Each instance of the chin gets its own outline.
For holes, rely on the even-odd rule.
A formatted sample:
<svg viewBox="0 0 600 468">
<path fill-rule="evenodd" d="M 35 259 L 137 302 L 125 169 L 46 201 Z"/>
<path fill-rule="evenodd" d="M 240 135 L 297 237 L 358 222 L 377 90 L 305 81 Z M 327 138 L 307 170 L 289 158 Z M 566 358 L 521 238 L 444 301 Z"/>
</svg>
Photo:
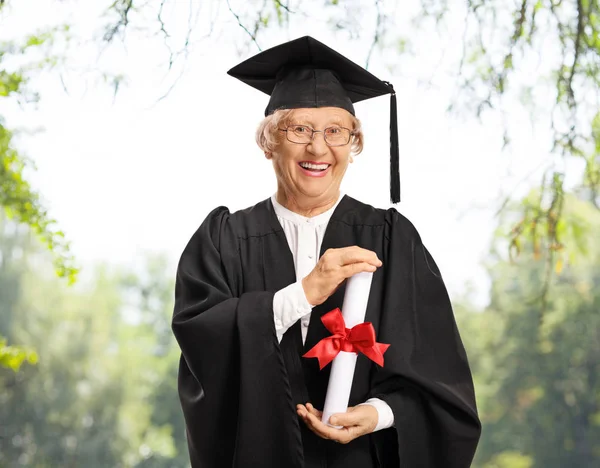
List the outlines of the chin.
<svg viewBox="0 0 600 468">
<path fill-rule="evenodd" d="M 302 191 L 303 191 L 304 195 L 313 198 L 318 198 L 323 196 L 332 191 L 332 187 L 330 186 L 326 186 L 328 187 L 304 187 Z"/>
</svg>

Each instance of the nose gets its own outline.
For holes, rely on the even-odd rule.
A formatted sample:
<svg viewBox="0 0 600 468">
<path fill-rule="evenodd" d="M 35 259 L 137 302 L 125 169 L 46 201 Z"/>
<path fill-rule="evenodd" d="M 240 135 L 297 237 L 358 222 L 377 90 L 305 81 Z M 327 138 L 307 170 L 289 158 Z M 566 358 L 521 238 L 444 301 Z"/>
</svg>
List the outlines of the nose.
<svg viewBox="0 0 600 468">
<path fill-rule="evenodd" d="M 315 133 L 311 141 L 307 146 L 307 150 L 312 154 L 317 155 L 322 155 L 326 154 L 328 150 L 328 146 L 325 142 L 323 133 Z"/>
</svg>

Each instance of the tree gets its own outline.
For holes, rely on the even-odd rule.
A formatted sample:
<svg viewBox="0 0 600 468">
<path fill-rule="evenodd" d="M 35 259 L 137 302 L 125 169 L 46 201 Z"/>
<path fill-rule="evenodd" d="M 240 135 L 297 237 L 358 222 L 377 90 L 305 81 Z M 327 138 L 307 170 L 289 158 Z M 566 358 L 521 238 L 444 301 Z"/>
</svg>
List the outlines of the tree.
<svg viewBox="0 0 600 468">
<path fill-rule="evenodd" d="M 97 267 L 89 283 L 70 287 L 53 275 L 47 253 L 28 240 L 29 234 L 23 227 L 11 242 L 1 237 L 6 261 L 0 286 L 0 299 L 14 298 L 9 303 L 2 301 L 0 332 L 27 346 L 34 346 L 43 358 L 37 366 L 24 368 L 18 373 L 0 369 L 0 467 L 27 466 L 38 468 L 56 466 L 102 468 L 110 466 L 134 467 L 183 468 L 188 466 L 183 418 L 177 398 L 176 374 L 179 351 L 168 329 L 172 305 L 171 293 L 173 286 L 162 258 L 150 258 L 140 269 L 143 273 L 112 270 L 105 266 Z"/>
<path fill-rule="evenodd" d="M 551 146 L 539 185 L 539 198 L 522 200 L 521 215 L 508 235 L 515 244 L 525 237 L 545 237 L 542 248 L 559 249 L 566 247 L 556 227 L 562 216 L 562 198 L 567 174 L 585 191 L 588 200 L 599 208 L 600 166 L 600 58 L 600 0 L 521 0 L 514 2 L 499 0 L 420 0 L 413 5 L 379 0 L 327 0 L 296 2 L 278 0 L 209 2 L 183 4 L 169 0 L 142 2 L 131 0 L 106 1 L 105 13 L 99 20 L 103 33 L 78 40 L 96 40 L 103 50 L 121 40 L 126 43 L 128 34 L 159 35 L 163 37 L 168 58 L 166 67 L 176 75 L 185 71 L 185 62 L 191 58 L 196 47 L 210 37 L 224 32 L 250 47 L 260 50 L 266 35 L 288 31 L 306 21 L 318 21 L 350 40 L 360 39 L 370 44 L 364 61 L 367 67 L 379 53 L 393 66 L 399 57 L 410 55 L 414 45 L 409 38 L 426 29 L 428 41 L 437 40 L 436 50 L 446 50 L 448 39 L 447 25 L 459 16 L 463 18 L 464 30 L 457 60 L 450 60 L 448 68 L 457 78 L 457 98 L 448 104 L 452 111 L 466 111 L 480 117 L 490 111 L 506 113 L 507 103 L 520 102 L 531 110 L 533 121 L 539 120 L 551 129 Z M 117 92 L 124 78 L 118 74 L 107 79 Z M 510 192 L 499 206 L 500 211 L 513 200 Z M 569 163 L 571 159 L 582 161 L 583 171 Z M 504 145 L 510 145 L 511 135 L 506 127 Z M 397 27 L 400 20 L 412 14 L 412 21 L 403 21 L 403 28 Z M 532 224 L 543 228 L 536 230 L 523 228 Z M 176 84 L 179 74 L 164 95 Z M 53 243 L 61 236 L 55 232 Z M 22 75 L 12 83 L 20 83 Z"/>
<path fill-rule="evenodd" d="M 57 274 L 66 278 L 72 284 L 75 280 L 77 270 L 69 253 L 69 243 L 65 241 L 64 233 L 54 227 L 56 223 L 48 214 L 39 194 L 33 189 L 25 177 L 23 172 L 34 167 L 30 161 L 15 148 L 15 133 L 5 126 L 4 119 L 0 113 L 0 205 L 4 213 L 0 213 L 0 220 L 6 215 L 17 223 L 25 224 L 30 228 L 54 255 L 54 263 Z M 28 75 L 41 68 L 49 66 L 53 63 L 53 58 L 47 58 L 10 70 L 11 59 L 25 56 L 33 49 L 40 48 L 51 42 L 57 30 L 27 36 L 21 44 L 9 43 L 0 44 L 0 102 L 16 95 L 22 103 L 36 102 L 38 95 L 27 88 Z M 7 367 L 17 371 L 23 362 L 36 363 L 38 358 L 33 350 L 17 346 L 8 346 L 7 340 L 0 335 L 0 367 Z M 5 2 L 1 1 L 0 10 Z M 4 263 L 3 257 L 0 261 Z"/>
<path fill-rule="evenodd" d="M 476 463 L 485 468 L 592 466 L 598 462 L 599 419 L 598 362 L 599 253 L 593 236 L 597 229 L 600 176 L 600 72 L 600 3 L 596 0 L 447 1 L 420 0 L 410 30 L 395 27 L 407 4 L 372 0 L 284 2 L 280 0 L 205 2 L 111 0 L 99 21 L 103 26 L 99 47 L 109 47 L 133 34 L 161 34 L 174 83 L 200 43 L 224 30 L 243 46 L 259 50 L 269 36 L 305 21 L 320 21 L 346 39 L 369 39 L 364 64 L 411 54 L 411 36 L 425 29 L 441 50 L 448 39 L 443 26 L 462 13 L 465 27 L 460 53 L 454 64 L 458 97 L 447 106 L 453 112 L 469 112 L 481 118 L 488 112 L 506 112 L 509 103 L 522 102 L 552 133 L 547 161 L 538 190 L 516 203 L 510 193 L 500 205 L 501 222 L 491 261 L 492 303 L 481 315 L 459 309 L 461 328 L 474 370 L 484 432 Z M 43 287 L 44 299 L 33 285 L 33 272 L 23 272 L 23 280 L 8 268 L 4 249 L 1 256 L 1 332 L 25 345 L 39 345 L 44 364 L 15 374 L 0 374 L 3 384 L 10 383 L 10 393 L 2 394 L 0 419 L 20 429 L 16 437 L 0 438 L 0 453 L 36 461 L 37 465 L 67 466 L 83 454 L 108 466 L 159 466 L 164 462 L 184 466 L 184 437 L 173 429 L 183 427 L 180 413 L 172 408 L 176 350 L 169 347 L 165 324 L 168 281 L 137 274 L 127 275 L 125 282 L 106 272 L 97 274 L 97 289 L 66 293 L 54 284 Z M 37 194 L 23 175 L 29 161 L 17 151 L 16 131 L 0 121 L 0 202 L 18 222 L 29 224 L 55 253 L 55 267 L 68 278 L 74 272 L 62 234 L 54 226 Z M 66 29 L 57 29 L 47 35 L 35 34 L 18 43 L 0 45 L 0 99 L 37 100 L 26 83 L 38 67 L 13 61 L 47 45 L 45 65 L 52 65 L 52 38 Z M 567 175 L 588 205 L 567 197 Z M 119 311 L 130 301 L 137 314 L 136 322 L 127 322 Z M 19 283 L 33 293 L 27 303 L 17 293 Z M 4 14 L 13 2 L 0 0 L 0 11 Z M 503 138 L 506 147 L 512 143 L 509 129 Z M 582 163 L 582 171 L 568 164 L 575 159 Z M 116 92 L 122 79 L 109 79 Z M 172 10 L 186 8 L 183 20 Z M 519 259 L 518 265 L 511 263 L 508 252 Z M 22 421 L 39 421 L 37 428 Z M 84 339 L 94 329 L 93 340 Z M 140 403 L 144 398 L 152 407 Z"/>
<path fill-rule="evenodd" d="M 7 338 L 2 336 L 2 331 L 10 329 L 12 321 L 12 310 L 20 295 L 20 279 L 24 271 L 23 266 L 15 262 L 14 258 L 19 256 L 26 247 L 27 243 L 16 225 L 9 226 L 4 220 L 4 216 L 0 215 L 0 260 L 0 367 L 5 367 L 17 371 L 24 362 L 35 364 L 37 360 L 37 354 L 28 348 L 7 345 Z"/>
<path fill-rule="evenodd" d="M 597 466 L 600 460 L 600 318 L 597 312 L 600 306 L 600 245 L 591 241 L 583 245 L 581 254 L 561 267 L 560 275 L 555 276 L 544 308 L 538 298 L 543 294 L 545 273 L 543 263 L 535 260 L 536 250 L 531 243 L 524 246 L 522 257 L 518 265 L 510 261 L 505 254 L 505 239 L 498 238 L 491 259 L 492 294 L 490 306 L 481 314 L 471 314 L 463 332 L 474 371 L 480 411 L 484 430 L 475 465 L 486 468 L 539 467 L 546 468 L 572 466 L 584 468 Z M 600 216 L 590 204 L 569 196 L 565 203 L 565 215 L 573 226 L 585 219 L 596 232 L 600 227 Z"/>
<path fill-rule="evenodd" d="M 411 34 L 433 23 L 433 35 L 428 32 L 427 41 L 438 40 L 437 49 L 444 50 L 448 35 L 444 33 L 446 23 L 458 14 L 465 15 L 462 52 L 457 63 L 452 64 L 457 80 L 457 98 L 448 105 L 451 110 L 463 109 L 480 117 L 489 110 L 504 112 L 505 100 L 519 101 L 531 109 L 533 121 L 550 116 L 544 123 L 552 129 L 552 146 L 539 186 L 540 197 L 522 201 L 520 223 L 516 223 L 510 236 L 515 243 L 523 237 L 544 236 L 547 248 L 560 248 L 564 243 L 556 227 L 562 216 L 562 198 L 569 159 L 577 159 L 583 162 L 584 170 L 576 175 L 577 185 L 586 188 L 587 200 L 600 208 L 600 57 L 600 2 L 596 0 L 521 0 L 514 2 L 499 0 L 469 0 L 465 2 L 446 0 L 419 0 Z M 247 46 L 261 50 L 262 38 L 273 30 L 283 31 L 304 21 L 321 21 L 346 38 L 371 42 L 364 62 L 367 68 L 377 50 L 391 51 L 394 57 L 409 54 L 412 46 L 409 34 L 396 26 L 400 17 L 407 16 L 408 6 L 402 2 L 329 0 L 314 2 L 298 2 L 271 0 L 235 2 L 226 0 L 227 16 L 219 15 L 221 2 L 209 2 L 194 9 L 191 3 L 187 15 L 169 23 L 167 9 L 173 9 L 174 4 L 168 0 L 140 3 L 130 0 L 115 0 L 107 8 L 107 20 L 102 40 L 110 44 L 119 39 L 126 40 L 126 32 L 142 25 L 153 34 L 162 34 L 169 53 L 168 68 L 172 69 L 178 61 L 188 60 L 195 43 L 214 33 L 220 21 L 225 22 L 227 17 L 237 24 Z M 519 227 L 531 222 L 547 228 L 536 232 Z M 508 146 L 512 136 L 506 127 L 504 142 Z M 509 193 L 501 207 L 513 201 Z M 528 65 L 533 62 L 540 64 L 536 69 Z"/>
<path fill-rule="evenodd" d="M 139 461 L 136 467 L 143 468 L 185 468 L 189 466 L 189 460 L 183 415 L 178 398 L 177 385 L 177 375 L 180 350 L 174 339 L 170 326 L 173 303 L 174 280 L 169 271 L 167 259 L 161 256 L 155 256 L 145 259 L 144 267 L 137 271 L 123 274 L 120 284 L 123 297 L 127 298 L 127 309 L 137 311 L 135 319 L 136 325 L 130 328 L 131 335 L 127 339 L 123 335 L 123 343 L 134 351 L 125 353 L 129 355 L 136 351 L 144 363 L 145 370 L 141 372 L 147 384 L 139 396 L 147 402 L 150 411 L 144 424 L 138 422 L 149 440 L 155 442 L 155 447 L 146 446 L 144 459 Z M 139 419 L 137 411 L 130 414 L 134 419 Z"/>
<path fill-rule="evenodd" d="M 29 226 L 47 248 L 54 253 L 55 268 L 59 276 L 67 278 L 70 283 L 74 283 L 77 271 L 72 258 L 69 254 L 69 243 L 65 241 L 64 233 L 53 226 L 57 223 L 48 214 L 39 194 L 32 187 L 25 177 L 24 172 L 28 169 L 35 169 L 31 161 L 17 150 L 15 143 L 15 133 L 6 127 L 0 114 L 0 205 L 11 220 Z M 7 43 L 0 44 L 0 101 L 14 97 L 23 105 L 34 105 L 40 96 L 27 87 L 29 78 L 40 69 L 53 66 L 58 59 L 49 53 L 54 37 L 62 31 L 58 27 L 48 31 L 42 32 L 25 37 L 21 44 Z M 29 63 L 16 65 L 17 59 L 24 60 L 37 49 L 45 48 L 48 56 L 41 59 L 34 59 Z"/>
</svg>

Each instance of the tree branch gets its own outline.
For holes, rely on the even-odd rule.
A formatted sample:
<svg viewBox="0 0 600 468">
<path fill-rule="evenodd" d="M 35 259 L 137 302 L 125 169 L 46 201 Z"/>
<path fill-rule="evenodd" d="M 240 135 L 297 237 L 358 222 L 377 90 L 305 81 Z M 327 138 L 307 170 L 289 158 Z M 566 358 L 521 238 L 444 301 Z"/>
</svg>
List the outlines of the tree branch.
<svg viewBox="0 0 600 468">
<path fill-rule="evenodd" d="M 161 1 L 157 17 L 160 27 L 159 32 L 162 32 L 164 39 L 164 43 L 169 53 L 169 62 L 168 69 L 170 70 L 174 62 L 174 55 L 173 51 L 170 46 L 168 40 L 171 37 L 165 27 L 165 24 L 162 17 L 164 7 L 167 1 L 168 0 L 161 0 Z"/>
<path fill-rule="evenodd" d="M 375 5 L 377 10 L 377 14 L 376 27 L 374 37 L 368 53 L 365 65 L 365 68 L 368 69 L 372 53 L 375 47 L 378 43 L 380 39 L 380 35 L 382 34 L 383 16 L 381 10 L 381 0 L 376 0 Z"/>
<path fill-rule="evenodd" d="M 133 0 L 122 0 L 124 4 L 120 5 L 118 1 L 114 3 L 112 7 L 117 11 L 120 17 L 113 27 L 107 30 L 104 35 L 104 40 L 110 44 L 114 38 L 120 31 L 125 29 L 129 23 L 129 14 L 133 6 Z M 118 11 L 120 6 L 122 7 L 122 11 Z"/>
<path fill-rule="evenodd" d="M 522 0 L 521 6 L 519 12 L 518 17 L 515 21 L 515 29 L 509 43 L 509 50 L 504 59 L 502 71 L 498 75 L 498 91 L 502 94 L 505 89 L 505 82 L 507 77 L 508 71 L 513 69 L 513 57 L 514 49 L 519 41 L 523 34 L 526 17 L 528 2 L 528 0 Z"/>
<path fill-rule="evenodd" d="M 160 30 L 164 35 L 165 38 L 169 38 L 170 34 L 166 31 L 165 26 L 165 24 L 162 18 L 162 15 L 164 7 L 167 1 L 168 0 L 161 0 L 160 6 L 159 9 L 157 16 L 160 26 Z"/>
<path fill-rule="evenodd" d="M 255 44 L 259 50 L 259 51 L 263 51 L 262 50 L 256 39 L 256 33 L 258 29 L 256 26 L 255 29 L 254 33 L 250 32 L 243 24 L 241 21 L 240 17 L 234 12 L 230 4 L 230 0 L 227 0 L 228 9 L 233 15 L 236 19 L 238 23 L 239 26 L 248 34 L 251 39 Z"/>
<path fill-rule="evenodd" d="M 294 12 L 290 10 L 288 5 L 284 4 L 279 0 L 274 0 L 274 1 L 277 5 L 281 7 L 289 13 L 293 14 Z"/>
<path fill-rule="evenodd" d="M 581 46 L 581 40 L 584 33 L 584 17 L 585 13 L 583 9 L 582 0 L 577 0 L 577 28 L 574 47 L 574 55 L 569 77 L 567 81 L 567 87 L 569 99 L 569 107 L 573 109 L 576 108 L 577 104 L 574 91 L 572 86 L 579 58 Z"/>
</svg>

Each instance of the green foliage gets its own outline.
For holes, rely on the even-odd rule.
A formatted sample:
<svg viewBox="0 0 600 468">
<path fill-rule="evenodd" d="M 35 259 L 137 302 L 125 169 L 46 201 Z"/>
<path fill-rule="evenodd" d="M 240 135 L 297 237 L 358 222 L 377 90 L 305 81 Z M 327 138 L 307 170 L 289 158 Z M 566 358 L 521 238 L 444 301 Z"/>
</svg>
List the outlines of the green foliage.
<svg viewBox="0 0 600 468">
<path fill-rule="evenodd" d="M 65 239 L 64 233 L 54 227 L 56 223 L 49 215 L 41 200 L 40 196 L 31 186 L 24 176 L 25 170 L 33 167 L 23 155 L 19 153 L 14 144 L 14 134 L 5 125 L 0 115 L 0 205 L 8 216 L 18 222 L 28 225 L 44 244 L 54 255 L 55 268 L 58 275 L 67 279 L 70 284 L 76 280 L 77 270 L 73 259 L 69 252 L 69 244 Z M 12 95 L 30 96 L 24 86 L 27 81 L 24 70 L 10 72 L 3 69 L 3 62 L 10 56 L 26 54 L 30 49 L 38 48 L 52 41 L 58 30 L 68 31 L 67 27 L 53 29 L 43 33 L 27 36 L 22 44 L 8 43 L 0 43 L 0 99 L 7 98 Z M 43 61 L 35 66 L 41 67 L 47 61 Z"/>
<path fill-rule="evenodd" d="M 503 238 L 499 238 L 489 271 L 492 278 L 491 304 L 486 310 L 471 317 L 466 331 L 477 334 L 466 339 L 466 343 L 475 376 L 478 400 L 484 431 L 475 464 L 484 468 L 521 466 L 547 468 L 572 466 L 591 468 L 600 464 L 600 328 L 600 288 L 600 243 L 589 235 L 585 255 L 578 256 L 572 261 L 567 258 L 559 274 L 553 276 L 551 288 L 547 288 L 546 264 L 553 254 L 545 252 L 536 254 L 536 247 L 529 242 L 524 245 L 517 264 L 501 256 Z M 571 196 L 565 198 L 564 217 L 587 221 L 586 226 L 592 232 L 600 231 L 600 214 L 588 203 L 581 202 Z M 545 303 L 539 300 L 545 294 Z"/>
<path fill-rule="evenodd" d="M 36 364 L 38 360 L 38 357 L 36 353 L 30 349 L 14 346 L 8 346 L 6 340 L 0 336 L 0 367 L 3 367 L 11 369 L 16 372 L 25 361 L 31 364 Z"/>
<path fill-rule="evenodd" d="M 70 284 L 75 281 L 77 271 L 72 257 L 69 253 L 69 243 L 65 241 L 64 232 L 52 228 L 56 223 L 48 214 L 40 200 L 39 194 L 35 191 L 24 177 L 24 170 L 29 166 L 28 162 L 12 145 L 13 134 L 0 123 L 0 204 L 11 219 L 27 225 L 38 235 L 40 239 L 50 251 L 54 253 L 54 259 L 56 271 L 59 276 L 67 278 Z"/>
<path fill-rule="evenodd" d="M 70 287 L 42 268 L 46 256 L 9 240 L 3 244 L 7 260 L 2 267 L 5 273 L 0 282 L 0 298 L 12 297 L 4 288 L 18 288 L 21 292 L 11 303 L 10 310 L 0 307 L 2 315 L 11 319 L 0 321 L 0 332 L 27 346 L 34 346 L 43 358 L 36 367 L 23 367 L 19 373 L 0 369 L 0 466 L 11 466 L 17 459 L 21 465 L 36 468 L 62 466 L 83 466 L 92 468 L 121 467 L 185 468 L 189 466 L 183 420 L 177 396 L 176 376 L 179 351 L 169 329 L 173 286 L 164 258 L 150 258 L 140 269 L 141 273 L 126 271 L 112 271 L 105 267 L 97 267 L 89 283 Z M 12 245 L 21 253 L 12 256 L 5 245 Z"/>
<path fill-rule="evenodd" d="M 36 468 L 55 466 L 186 467 L 188 463 L 183 420 L 177 399 L 176 376 L 179 353 L 169 328 L 173 285 L 164 259 L 150 258 L 140 271 L 112 272 L 105 268 L 96 269 L 90 285 L 72 289 L 29 264 L 30 257 L 40 258 L 23 239 L 28 235 L 16 228 L 14 240 L 0 230 L 0 332 L 0 377 L 0 467 L 15 462 Z M 565 173 L 552 167 L 545 175 L 539 187 L 522 200 L 517 209 L 509 203 L 490 262 L 491 304 L 481 313 L 464 303 L 456 305 L 457 319 L 471 361 L 484 430 L 474 466 L 482 468 L 586 468 L 600 465 L 600 250 L 596 233 L 600 231 L 597 210 L 564 194 Z M 460 73 L 463 99 L 480 115 L 483 109 L 500 107 L 502 97 L 514 88 L 513 77 L 532 53 L 543 52 L 544 37 L 554 38 L 561 56 L 552 73 L 554 95 L 547 93 L 548 102 L 539 103 L 530 88 L 521 94 L 531 106 L 553 107 L 554 153 L 566 158 L 581 158 L 585 165 L 579 194 L 597 204 L 600 187 L 600 114 L 589 97 L 600 87 L 600 5 L 597 0 L 562 1 L 525 0 L 516 3 L 480 0 L 467 2 L 468 19 L 475 27 L 475 37 L 466 37 Z M 40 197 L 23 175 L 33 166 L 16 148 L 15 135 L 0 118 L 0 203 L 16 223 L 29 226 L 52 253 L 55 270 L 72 283 L 77 272 L 63 234 L 49 216 Z M 0 99 L 34 100 L 38 97 L 27 88 L 31 71 L 58 63 L 52 54 L 29 66 L 8 70 L 8 59 L 51 45 L 59 29 L 26 36 L 20 43 L 0 44 Z M 259 32 L 288 24 L 292 14 L 284 1 L 251 2 L 243 16 L 229 10 L 254 43 Z M 130 0 L 109 1 L 104 41 L 124 36 L 133 16 L 154 4 L 136 5 Z M 323 9 L 300 13 L 304 22 L 315 12 L 333 14 L 332 28 L 360 38 L 363 21 L 353 21 L 354 10 L 338 0 L 328 0 Z M 446 0 L 421 0 L 424 14 L 439 23 L 450 10 Z M 383 40 L 394 28 L 376 28 L 379 42 L 407 51 L 406 39 Z M 375 2 L 378 24 L 391 24 L 392 9 L 380 9 L 382 2 Z M 125 77 L 118 75 L 104 77 L 116 91 Z M 41 358 L 39 365 L 18 367 L 38 358 L 30 349 L 35 346 Z M 509 22 L 496 20 L 508 12 Z M 490 38 L 504 38 L 492 44 Z"/>
<path fill-rule="evenodd" d="M 538 189 L 556 199 L 560 198 L 566 173 L 551 162 L 557 157 L 582 159 L 586 169 L 575 176 L 586 189 L 588 199 L 600 207 L 600 157 L 596 148 L 599 140 L 590 129 L 590 114 L 595 114 L 597 105 L 592 97 L 600 86 L 600 3 L 596 0 L 562 1 L 524 0 L 513 2 L 502 0 L 466 1 L 465 31 L 459 48 L 464 52 L 458 63 L 456 98 L 449 104 L 449 109 L 465 108 L 479 118 L 487 110 L 503 110 L 503 99 L 508 95 L 523 99 L 522 103 L 535 112 L 540 110 L 551 118 L 552 148 L 548 155 L 548 169 L 541 179 Z M 227 2 L 229 12 L 246 37 L 249 45 L 260 49 L 261 34 L 279 28 L 287 28 L 294 19 L 301 22 L 317 18 L 348 38 L 360 40 L 383 48 L 390 48 L 399 54 L 410 53 L 405 32 L 399 33 L 398 28 L 390 27 L 402 13 L 397 10 L 405 7 L 402 2 L 384 7 L 384 1 L 350 4 L 333 0 L 295 4 L 290 10 L 288 1 L 247 1 L 242 12 Z M 136 29 L 131 21 L 147 16 L 160 18 L 152 25 L 140 23 L 138 30 L 148 26 L 165 37 L 165 43 L 170 52 L 169 69 L 173 68 L 173 62 L 182 56 L 187 57 L 190 29 L 181 50 L 173 53 L 171 43 L 173 38 L 161 17 L 166 2 L 135 4 L 130 0 L 109 1 L 105 17 L 109 19 L 103 40 L 109 44 L 117 37 L 125 39 L 125 29 Z M 457 13 L 456 5 L 446 0 L 420 0 L 420 11 L 412 20 L 416 29 L 425 19 L 432 19 L 440 33 L 440 46 L 445 47 L 447 25 L 443 21 Z M 551 71 L 543 69 L 537 77 L 530 72 L 525 80 L 519 79 L 532 60 L 551 64 Z M 561 213 L 548 212 L 534 215 L 547 217 L 549 225 L 560 222 Z M 539 235 L 548 236 L 542 246 L 557 245 L 551 229 Z M 370 36 L 365 38 L 365 23 L 373 20 L 376 24 Z M 535 231 L 516 229 L 514 238 L 525 237 Z M 505 127 L 504 146 L 510 145 L 511 136 Z M 522 218 L 532 217 L 525 206 Z M 546 90 L 539 93 L 530 92 L 533 88 Z M 543 210 L 545 205 L 537 205 L 535 211 Z"/>
<path fill-rule="evenodd" d="M 278 24 L 281 25 L 283 24 L 285 20 L 284 9 L 280 1 L 278 0 L 273 0 L 274 2 L 274 6 L 277 18 Z M 267 26 L 267 24 L 264 25 Z"/>
<path fill-rule="evenodd" d="M 188 464 L 183 420 L 177 397 L 176 376 L 179 351 L 169 328 L 172 305 L 173 282 L 165 258 L 151 257 L 136 271 L 97 268 L 88 284 L 72 288 L 40 269 L 40 254 L 32 251 L 24 230 L 0 230 L 0 332 L 27 346 L 35 345 L 43 359 L 37 367 L 25 367 L 18 373 L 0 369 L 0 419 L 3 423 L 0 441 L 0 467 L 15 459 L 34 468 L 53 466 L 185 468 Z M 489 270 L 492 280 L 491 306 L 479 313 L 464 300 L 455 304 L 456 315 L 473 370 L 480 413 L 484 429 L 474 468 L 561 468 L 568 466 L 591 468 L 600 462 L 600 315 L 600 245 L 588 238 L 586 254 L 566 263 L 551 288 L 543 316 L 537 299 L 543 286 L 544 254 L 536 261 L 534 245 L 524 244 L 517 264 L 503 257 L 505 237 L 499 237 Z M 564 215 L 570 219 L 587 219 L 590 231 L 600 230 L 600 215 L 590 206 L 565 195 Z"/>
<path fill-rule="evenodd" d="M 10 73 L 0 69 L 0 97 L 6 97 L 13 93 L 17 93 L 20 89 L 24 81 L 24 77 L 18 73 Z"/>
<path fill-rule="evenodd" d="M 585 175 L 585 185 L 591 188 L 593 199 L 597 199 L 599 195 L 600 185 L 600 112 L 598 112 L 592 121 L 591 128 L 591 133 L 593 141 L 593 150 L 586 156 Z"/>
<path fill-rule="evenodd" d="M 524 237 L 533 244 L 534 256 L 537 260 L 543 252 L 563 250 L 562 236 L 567 228 L 565 219 L 562 212 L 564 203 L 563 182 L 561 175 L 553 172 L 551 182 L 546 184 L 544 180 L 542 192 L 535 190 L 522 200 L 522 208 L 523 218 L 511 229 L 511 253 L 520 254 L 520 240 Z M 549 243 L 542 250 L 541 246 L 543 242 Z"/>
<path fill-rule="evenodd" d="M 494 456 L 489 462 L 484 465 L 484 468 L 532 468 L 533 464 L 533 461 L 531 457 L 523 455 L 517 452 L 506 451 Z"/>
</svg>

